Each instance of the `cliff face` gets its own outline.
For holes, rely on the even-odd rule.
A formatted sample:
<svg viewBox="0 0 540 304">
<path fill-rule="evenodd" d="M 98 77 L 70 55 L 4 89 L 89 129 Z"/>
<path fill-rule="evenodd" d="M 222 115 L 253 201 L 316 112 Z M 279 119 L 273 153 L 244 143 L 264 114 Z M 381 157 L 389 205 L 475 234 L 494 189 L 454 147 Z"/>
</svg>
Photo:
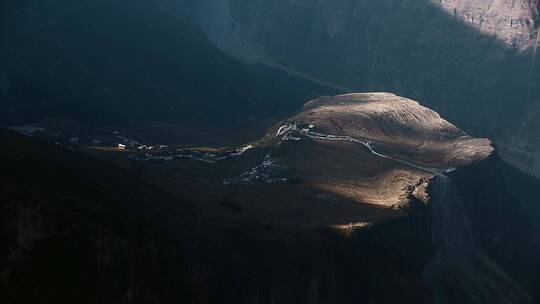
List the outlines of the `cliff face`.
<svg viewBox="0 0 540 304">
<path fill-rule="evenodd" d="M 529 0 L 508 1 L 502 0 L 431 0 L 436 5 L 438 5 L 449 14 L 463 22 L 477 28 L 483 33 L 496 36 L 507 44 L 519 49 L 536 48 L 537 38 L 536 20 L 537 16 L 537 2 Z"/>
<path fill-rule="evenodd" d="M 539 214 L 538 196 L 520 193 L 524 189 L 516 189 L 515 185 L 527 180 L 538 183 L 502 162 L 495 153 L 488 159 L 457 170 L 446 176 L 435 176 L 429 185 L 430 202 L 428 207 L 432 222 L 432 240 L 435 247 L 435 257 L 425 269 L 425 281 L 431 288 L 438 303 L 531 303 L 538 295 L 540 265 L 538 235 L 540 231 L 535 220 Z"/>
<path fill-rule="evenodd" d="M 528 109 L 528 112 L 520 122 L 518 127 L 508 139 L 502 142 L 499 142 L 499 149 L 504 160 L 525 172 L 540 179 L 540 107 L 537 105 Z"/>
</svg>

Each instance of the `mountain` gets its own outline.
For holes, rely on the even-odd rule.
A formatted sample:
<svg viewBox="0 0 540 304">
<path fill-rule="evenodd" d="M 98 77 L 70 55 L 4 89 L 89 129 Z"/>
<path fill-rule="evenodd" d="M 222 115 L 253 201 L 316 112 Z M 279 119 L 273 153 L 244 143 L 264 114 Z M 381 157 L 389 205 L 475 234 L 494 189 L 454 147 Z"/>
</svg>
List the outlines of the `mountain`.
<svg viewBox="0 0 540 304">
<path fill-rule="evenodd" d="M 286 115 L 300 106 L 304 100 L 334 91 L 259 65 L 246 65 L 230 57 L 209 44 L 205 35 L 188 23 L 182 16 L 173 14 L 153 0 L 125 1 L 58 1 L 51 3 L 34 0 L 24 0 L 13 2 L 3 1 L 0 5 L 2 23 L 0 50 L 0 123 L 4 127 L 38 122 L 48 119 L 70 119 L 80 124 L 93 126 L 116 125 L 137 125 L 151 120 L 182 125 L 200 125 L 233 128 L 250 118 L 273 119 Z"/>
<path fill-rule="evenodd" d="M 329 1 L 297 0 L 133 0 L 58 0 L 52 3 L 36 0 L 0 1 L 0 303 L 472 303 L 540 303 L 540 208 L 537 190 L 540 186 L 539 69 L 537 58 L 539 7 L 538 0 L 421 0 L 395 1 L 339 0 Z"/>
<path fill-rule="evenodd" d="M 214 0 L 202 1 L 140 0 L 135 3 L 122 0 L 108 1 L 60 1 L 52 5 L 36 0 L 1 3 L 0 84 L 0 125 L 5 127 L 54 120 L 72 120 L 81 127 L 124 126 L 144 130 L 154 136 L 165 133 L 169 128 L 190 130 L 183 133 L 203 133 L 212 142 L 224 138 L 231 143 L 254 138 L 274 122 L 295 112 L 305 100 L 342 91 L 388 91 L 417 100 L 436 111 L 471 134 L 491 138 L 498 143 L 501 157 L 525 172 L 540 178 L 540 138 L 535 123 L 539 120 L 538 99 L 540 92 L 536 55 L 538 15 L 538 1 L 432 1 L 428 0 L 372 2 L 362 0 L 321 3 L 310 1 L 274 1 Z"/>
<path fill-rule="evenodd" d="M 171 303 L 175 302 L 202 303 L 214 302 L 231 303 L 246 301 L 266 303 L 271 299 L 278 301 L 292 301 L 353 302 L 360 298 L 394 301 L 399 299 L 390 293 L 394 288 L 406 292 L 400 298 L 415 304 L 427 294 L 418 277 L 411 277 L 418 269 L 415 255 L 411 262 L 403 263 L 399 254 L 385 248 L 386 243 L 401 242 L 400 236 L 415 240 L 404 231 L 421 232 L 420 228 L 402 220 L 398 222 L 401 229 L 396 237 L 383 238 L 372 232 L 355 234 L 353 241 L 340 233 L 303 224 L 289 225 L 259 216 L 250 216 L 250 207 L 236 201 L 235 196 L 214 200 L 207 192 L 213 188 L 196 191 L 184 191 L 184 197 L 158 188 L 144 181 L 144 171 L 128 170 L 10 131 L 1 130 L 1 143 L 7 147 L 0 152 L 2 170 L 0 210 L 2 215 L 0 269 L 3 279 L 0 285 L 0 300 L 11 303 L 66 303 L 70 302 L 95 303 Z M 391 281 L 373 289 L 381 277 Z M 205 193 L 210 202 L 202 203 L 196 199 Z M 396 230 L 395 223 L 382 230 Z M 272 197 L 259 204 L 272 202 Z M 266 204 L 267 209 L 279 208 Z"/>
<path fill-rule="evenodd" d="M 409 99 L 386 93 L 369 93 L 324 97 L 309 102 L 295 115 L 269 129 L 263 138 L 234 151 L 203 148 L 185 148 L 181 154 L 175 147 L 152 152 L 152 158 L 136 149 L 89 148 L 72 144 L 69 150 L 36 138 L 5 130 L 1 131 L 1 205 L 2 223 L 0 272 L 3 276 L 0 298 L 8 303 L 109 302 L 137 303 L 280 302 L 356 303 L 361 302 L 396 303 L 530 303 L 539 300 L 540 227 L 535 220 L 540 214 L 535 194 L 539 182 L 503 162 L 489 140 L 472 138 L 434 112 Z"/>
<path fill-rule="evenodd" d="M 510 45 L 519 49 L 535 48 L 538 40 L 538 11 L 539 7 L 537 1 L 496 1 L 474 0 L 445 0 L 441 1 L 433 1 L 434 4 L 438 4 L 445 11 L 467 24 L 479 29 L 483 33 L 490 35 L 494 35 L 499 39 Z"/>
<path fill-rule="evenodd" d="M 239 163 L 244 158 L 251 159 L 254 155 L 261 155 L 261 164 L 242 174 L 233 182 L 276 182 L 282 178 L 308 184 L 353 198 L 363 203 L 396 206 L 405 202 L 410 190 L 435 174 L 453 171 L 457 168 L 487 158 L 493 149 L 489 140 L 473 138 L 443 119 L 435 112 L 421 106 L 415 101 L 387 93 L 366 93 L 324 97 L 308 102 L 298 114 L 274 126 L 265 137 L 250 145 L 251 149 L 240 156 Z"/>
<path fill-rule="evenodd" d="M 198 7 L 200 16 L 206 11 L 213 11 L 208 17 L 220 21 L 199 23 L 207 33 L 221 37 L 228 33 L 230 37 L 213 40 L 215 44 L 240 58 L 259 61 L 358 92 L 386 91 L 417 100 L 423 105 L 430 107 L 471 134 L 490 138 L 501 143 L 500 151 L 504 158 L 525 172 L 540 177 L 538 169 L 540 150 L 538 128 L 533 127 L 538 120 L 540 91 L 538 76 L 540 71 L 537 58 L 538 30 L 538 2 L 529 0 L 505 1 L 464 0 L 460 1 L 413 0 L 409 1 L 321 1 L 215 0 Z"/>
</svg>

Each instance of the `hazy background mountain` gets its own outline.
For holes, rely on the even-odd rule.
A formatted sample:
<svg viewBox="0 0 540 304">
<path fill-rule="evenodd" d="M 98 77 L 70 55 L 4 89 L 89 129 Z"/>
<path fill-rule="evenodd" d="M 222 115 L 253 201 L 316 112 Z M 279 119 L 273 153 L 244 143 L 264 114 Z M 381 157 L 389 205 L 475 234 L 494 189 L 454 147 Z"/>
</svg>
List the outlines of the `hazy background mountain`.
<svg viewBox="0 0 540 304">
<path fill-rule="evenodd" d="M 521 169 L 540 177 L 540 130 L 534 127 L 540 119 L 540 68 L 536 54 L 538 43 L 538 2 L 526 0 L 516 1 L 486 1 L 482 0 L 444 1 L 417 0 L 399 1 L 338 0 L 334 1 L 212 0 L 197 4 L 195 17 L 200 17 L 199 25 L 212 36 L 220 38 L 212 41 L 228 52 L 246 60 L 258 60 L 359 92 L 390 91 L 419 101 L 475 135 L 488 136 L 501 143 L 505 158 Z"/>
<path fill-rule="evenodd" d="M 534 1 L 432 1 L 428 0 L 392 1 L 343 0 L 337 1 L 210 0 L 200 1 L 173 0 L 107 1 L 54 1 L 24 0 L 1 3 L 0 86 L 0 122 L 5 126 L 38 122 L 47 118 L 69 118 L 87 124 L 136 124 L 146 121 L 165 121 L 177 124 L 213 126 L 247 130 L 254 117 L 274 119 L 284 117 L 300 108 L 302 103 L 311 98 L 340 91 L 390 91 L 419 101 L 474 135 L 488 136 L 498 142 L 506 160 L 540 178 L 540 131 L 533 126 L 540 120 L 540 66 L 536 60 L 538 13 L 538 3 Z M 254 129 L 262 132 L 270 123 Z"/>
<path fill-rule="evenodd" d="M 1 18 L 0 71 L 0 122 L 4 126 L 37 122 L 46 118 L 69 118 L 85 124 L 126 124 L 152 120 L 180 123 L 234 127 L 238 122 L 252 117 L 271 118 L 279 117 L 297 108 L 307 99 L 332 91 L 260 65 L 245 65 L 210 45 L 205 35 L 184 20 L 189 10 L 179 9 L 177 14 L 151 0 L 126 1 L 122 0 L 106 1 L 54 1 L 24 0 L 20 1 L 2 1 L 0 9 Z"/>
</svg>

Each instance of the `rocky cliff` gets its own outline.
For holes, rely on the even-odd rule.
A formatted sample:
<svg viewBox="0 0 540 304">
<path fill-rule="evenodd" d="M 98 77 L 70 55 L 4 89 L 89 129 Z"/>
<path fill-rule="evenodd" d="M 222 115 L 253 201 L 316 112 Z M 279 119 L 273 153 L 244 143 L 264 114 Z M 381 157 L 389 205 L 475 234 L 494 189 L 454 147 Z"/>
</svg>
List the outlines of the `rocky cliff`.
<svg viewBox="0 0 540 304">
<path fill-rule="evenodd" d="M 537 2 L 528 0 L 510 1 L 498 0 L 494 1 L 486 0 L 433 0 L 434 4 L 438 5 L 449 14 L 465 23 L 477 28 L 483 33 L 496 36 L 507 44 L 522 50 L 530 48 L 536 49 L 538 40 L 537 21 L 538 9 Z"/>
<path fill-rule="evenodd" d="M 538 215 L 538 200 L 535 195 L 525 197 L 513 185 L 524 180 L 534 180 L 501 161 L 496 153 L 489 158 L 468 167 L 459 169 L 445 176 L 437 176 L 432 179 L 429 186 L 430 200 L 428 209 L 432 220 L 432 239 L 436 254 L 425 269 L 425 280 L 434 292 L 436 303 L 532 303 L 538 300 L 538 275 L 540 261 L 536 256 L 539 249 L 537 237 L 539 231 L 535 219 Z"/>
</svg>

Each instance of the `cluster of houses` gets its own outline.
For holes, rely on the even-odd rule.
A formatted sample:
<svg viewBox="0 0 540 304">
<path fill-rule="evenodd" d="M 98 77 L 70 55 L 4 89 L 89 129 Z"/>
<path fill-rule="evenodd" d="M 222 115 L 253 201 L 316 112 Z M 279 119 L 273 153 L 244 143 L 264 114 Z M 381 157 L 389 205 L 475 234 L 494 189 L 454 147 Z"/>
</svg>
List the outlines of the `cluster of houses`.
<svg viewBox="0 0 540 304">
<path fill-rule="evenodd" d="M 157 149 L 159 150 L 166 149 L 169 147 L 166 145 L 160 145 L 156 147 L 155 146 L 141 145 L 140 146 L 134 145 L 128 145 L 120 143 L 118 144 L 117 145 L 117 149 L 120 150 L 124 150 L 129 147 L 130 148 L 135 148 L 138 150 L 152 150 Z"/>
</svg>

